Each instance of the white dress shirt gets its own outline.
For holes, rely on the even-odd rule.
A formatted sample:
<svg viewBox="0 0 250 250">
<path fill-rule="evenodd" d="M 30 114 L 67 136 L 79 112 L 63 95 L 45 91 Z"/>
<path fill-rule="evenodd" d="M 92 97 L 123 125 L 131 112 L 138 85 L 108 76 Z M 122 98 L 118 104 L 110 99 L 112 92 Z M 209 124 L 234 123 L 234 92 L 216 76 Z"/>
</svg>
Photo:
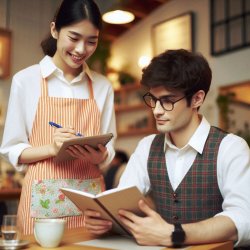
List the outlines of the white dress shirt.
<svg viewBox="0 0 250 250">
<path fill-rule="evenodd" d="M 18 165 L 18 159 L 23 150 L 31 146 L 29 140 L 37 108 L 39 98 L 41 94 L 41 82 L 42 78 L 47 78 L 48 88 L 48 95 L 52 97 L 89 99 L 89 92 L 86 74 L 89 76 L 92 82 L 94 97 L 101 114 L 101 126 L 100 133 L 102 134 L 112 132 L 116 138 L 116 129 L 114 107 L 114 94 L 112 86 L 106 77 L 89 69 L 85 63 L 83 69 L 85 70 L 69 83 L 64 76 L 62 70 L 56 67 L 51 58 L 52 57 L 46 56 L 39 62 L 41 63 L 29 67 L 19 72 L 13 77 L 7 113 L 2 144 L 0 150 L 0 154 L 14 166 L 17 170 L 21 171 L 26 168 L 27 165 Z M 109 155 L 104 164 L 105 165 L 109 164 L 114 156 L 114 138 L 107 146 Z"/>
<path fill-rule="evenodd" d="M 228 134 L 223 139 L 220 145 L 217 160 L 217 179 L 220 191 L 223 197 L 222 212 L 216 215 L 222 215 L 230 217 L 235 224 L 238 231 L 238 241 L 235 245 L 250 245 L 250 150 L 245 140 L 233 134 Z M 195 159 L 197 152 L 202 153 L 207 138 L 209 133 L 210 125 L 207 120 L 203 117 L 199 126 L 189 141 L 184 147 L 180 149 L 173 145 L 167 136 L 165 142 L 165 151 L 167 170 L 171 184 L 174 190 L 176 189 L 190 168 Z M 147 162 L 150 148 L 155 135 L 151 135 L 142 139 L 139 143 L 135 151 L 132 155 L 120 180 L 119 187 L 131 186 L 136 185 L 145 195 L 150 189 L 150 182 L 147 169 Z"/>
</svg>

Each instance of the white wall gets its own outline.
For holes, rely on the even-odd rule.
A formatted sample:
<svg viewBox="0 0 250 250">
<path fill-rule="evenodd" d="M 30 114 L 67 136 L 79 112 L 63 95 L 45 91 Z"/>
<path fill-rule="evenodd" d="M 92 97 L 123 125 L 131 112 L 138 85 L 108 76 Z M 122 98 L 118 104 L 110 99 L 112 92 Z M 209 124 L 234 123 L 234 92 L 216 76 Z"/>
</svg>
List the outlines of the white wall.
<svg viewBox="0 0 250 250">
<path fill-rule="evenodd" d="M 6 111 L 12 76 L 19 70 L 31 65 L 39 62 L 43 56 L 42 51 L 39 44 L 49 31 L 49 24 L 60 1 L 61 0 L 0 0 L 0 27 L 10 29 L 12 33 L 11 75 L 8 79 L 0 80 L 0 104 Z M 2 137 L 3 124 L 0 124 L 0 140 Z M 9 4 L 9 13 L 8 15 L 7 8 Z M 8 21 L 9 23 L 8 28 L 7 26 Z"/>
<path fill-rule="evenodd" d="M 213 72 L 213 79 L 210 92 L 201 110 L 213 125 L 218 125 L 218 113 L 215 100 L 217 95 L 217 90 L 219 86 L 245 81 L 250 79 L 250 48 L 245 48 L 238 51 L 215 57 L 210 56 L 210 27 L 209 0 L 174 0 L 163 5 L 159 8 L 147 18 L 140 23 L 133 29 L 128 32 L 115 41 L 112 46 L 112 57 L 110 61 L 110 66 L 119 69 L 125 67 L 128 71 L 139 79 L 141 74 L 140 68 L 137 65 L 138 58 L 142 55 L 152 56 L 152 52 L 151 29 L 153 25 L 159 22 L 179 15 L 191 11 L 193 11 L 195 15 L 195 33 L 194 37 L 195 47 L 195 51 L 201 52 L 206 57 L 209 62 Z M 136 144 L 135 139 L 127 139 L 119 139 L 116 144 L 119 149 L 126 149 L 129 153 L 133 151 Z M 141 138 L 142 137 L 138 137 L 137 141 Z"/>
<path fill-rule="evenodd" d="M 217 57 L 210 56 L 209 4 L 209 0 L 173 0 L 163 5 L 159 8 L 147 18 L 141 22 L 133 29 L 116 40 L 112 47 L 112 56 L 111 65 L 119 66 L 121 60 L 125 68 L 139 79 L 141 73 L 137 63 L 139 56 L 146 55 L 152 56 L 151 29 L 153 25 L 159 22 L 179 15 L 192 10 L 195 14 L 195 50 L 201 52 L 208 60 L 213 71 L 213 81 L 212 88 L 202 110 L 212 124 L 218 125 L 218 115 L 215 101 L 218 86 L 244 81 L 250 79 L 250 48 L 246 48 L 241 50 Z M 40 47 L 40 43 L 49 30 L 49 24 L 56 8 L 61 1 L 57 0 L 0 0 L 0 27 L 6 28 L 6 9 L 7 1 L 10 5 L 10 23 L 9 27 L 12 31 L 13 37 L 11 63 L 12 75 L 21 69 L 32 64 L 39 62 L 43 55 Z M 141 136 L 119 140 L 117 140 L 117 147 L 123 149 L 130 153 L 132 152 Z M 0 102 L 7 107 L 11 78 L 4 80 L 0 80 Z"/>
<path fill-rule="evenodd" d="M 6 4 L 2 7 L 2 3 L 9 1 L 10 7 L 10 18 L 9 28 L 12 32 L 13 36 L 12 45 L 12 72 L 13 74 L 23 68 L 39 62 L 43 56 L 42 51 L 40 48 L 40 43 L 45 37 L 49 31 L 49 25 L 52 19 L 57 6 L 60 0 L 31 0 L 7 0 L 3 1 L 1 0 L 0 5 L 1 9 L 5 7 L 6 8 Z M 4 27 L 4 23 L 0 23 L 1 27 L 5 28 Z M 6 10 L 4 11 L 6 14 Z"/>
</svg>

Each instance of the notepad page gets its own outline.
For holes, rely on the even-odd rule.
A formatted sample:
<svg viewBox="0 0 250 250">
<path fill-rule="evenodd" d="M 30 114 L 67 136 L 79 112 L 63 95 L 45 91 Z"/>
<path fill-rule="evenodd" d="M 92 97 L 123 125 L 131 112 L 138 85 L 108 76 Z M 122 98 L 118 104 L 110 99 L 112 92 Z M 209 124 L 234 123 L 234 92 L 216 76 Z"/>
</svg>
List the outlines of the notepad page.
<svg viewBox="0 0 250 250">
<path fill-rule="evenodd" d="M 130 238 L 122 236 L 107 236 L 109 237 L 105 237 L 98 239 L 87 241 L 76 243 L 77 245 L 86 246 L 91 246 L 109 249 L 124 250 L 161 250 L 166 249 L 166 247 L 158 246 L 141 246 L 137 244 L 133 238 Z"/>
</svg>

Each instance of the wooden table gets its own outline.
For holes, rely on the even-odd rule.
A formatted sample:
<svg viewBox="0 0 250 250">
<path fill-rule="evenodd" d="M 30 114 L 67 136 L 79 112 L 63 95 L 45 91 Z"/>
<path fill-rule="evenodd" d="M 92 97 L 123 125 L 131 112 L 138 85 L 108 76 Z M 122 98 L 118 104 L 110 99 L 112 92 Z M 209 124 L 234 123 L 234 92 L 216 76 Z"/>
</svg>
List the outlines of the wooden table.
<svg viewBox="0 0 250 250">
<path fill-rule="evenodd" d="M 65 250 L 76 250 L 80 249 L 85 250 L 85 249 L 92 250 L 108 250 L 105 248 L 99 248 L 95 247 L 85 246 L 74 245 L 74 243 L 90 240 L 95 238 L 89 234 L 85 229 L 81 228 L 80 229 L 76 229 L 66 230 L 63 241 L 62 242 L 58 248 L 49 248 L 52 250 L 52 249 Z M 202 245 L 192 246 L 187 250 L 232 250 L 233 248 L 233 243 L 231 242 L 223 242 L 225 243 L 208 244 Z M 36 242 L 33 235 L 28 235 L 30 236 L 25 236 L 24 239 L 29 240 L 30 244 L 28 249 L 37 250 L 46 249 L 41 247 L 36 243 Z M 166 248 L 169 249 L 174 249 L 172 248 Z"/>
</svg>

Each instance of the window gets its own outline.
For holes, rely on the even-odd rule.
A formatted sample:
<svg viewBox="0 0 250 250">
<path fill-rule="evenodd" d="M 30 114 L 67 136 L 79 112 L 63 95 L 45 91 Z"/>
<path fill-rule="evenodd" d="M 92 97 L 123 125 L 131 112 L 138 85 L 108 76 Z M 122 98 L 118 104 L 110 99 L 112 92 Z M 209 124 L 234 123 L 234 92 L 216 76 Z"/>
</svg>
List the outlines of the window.
<svg viewBox="0 0 250 250">
<path fill-rule="evenodd" d="M 240 49 L 245 47 L 250 46 L 250 0 L 210 0 L 211 31 L 211 54 L 215 56 L 219 55 Z"/>
</svg>

